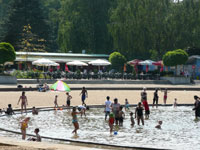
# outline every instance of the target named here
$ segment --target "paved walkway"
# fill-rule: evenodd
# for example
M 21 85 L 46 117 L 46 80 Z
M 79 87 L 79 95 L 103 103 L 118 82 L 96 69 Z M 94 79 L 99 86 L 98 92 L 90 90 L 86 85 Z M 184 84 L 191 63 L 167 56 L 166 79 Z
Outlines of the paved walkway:
M 72 88 L 80 88 L 84 86 L 88 88 L 104 88 L 102 87 L 109 88 L 118 88 L 116 87 L 125 88 L 144 88 L 142 87 L 151 88 L 200 88 L 200 84 L 181 85 L 172 85 L 166 84 L 168 85 L 158 84 L 70 84 L 68 85 Z M 0 85 L 0 88 L 15 88 L 18 86 L 16 85 Z M 38 85 L 36 84 L 23 84 L 23 87 L 30 87 L 34 88 Z

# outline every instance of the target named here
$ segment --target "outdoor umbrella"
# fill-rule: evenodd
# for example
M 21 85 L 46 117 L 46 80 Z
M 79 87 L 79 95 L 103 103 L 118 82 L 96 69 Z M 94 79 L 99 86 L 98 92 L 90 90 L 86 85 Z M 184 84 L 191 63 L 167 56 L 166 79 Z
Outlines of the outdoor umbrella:
M 91 61 L 87 64 L 90 64 L 94 66 L 104 66 L 111 65 L 111 63 L 109 61 L 101 59 L 96 59 L 98 60 Z
M 135 66 L 139 64 L 139 62 L 143 61 L 142 60 L 136 59 L 133 60 L 128 62 L 129 65 L 131 65 Z
M 151 65 L 155 62 L 151 60 L 147 60 L 139 62 L 140 65 Z
M 91 61 L 87 63 L 90 64 L 94 66 L 98 66 L 99 71 L 100 70 L 100 66 L 104 66 L 111 65 L 111 63 L 109 61 L 101 59 L 96 59 L 98 60 Z
M 55 63 L 55 62 L 48 59 L 42 58 L 43 59 L 39 59 L 37 60 L 32 62 L 33 65 L 42 66 L 55 66 L 60 64 Z
M 161 66 L 160 71 L 161 73 L 163 70 L 163 65 L 164 67 L 163 62 L 161 59 L 160 61 L 159 61 L 152 63 L 153 65 L 157 66 Z
M 148 72 L 148 66 L 153 64 L 155 62 L 151 60 L 147 60 L 139 62 L 140 65 L 146 65 L 146 72 Z
M 64 82 L 60 80 L 58 81 L 51 86 L 50 89 L 54 91 L 61 91 L 70 92 L 71 91 L 69 86 Z
M 87 66 L 89 65 L 85 63 L 80 61 L 74 61 L 66 63 L 67 65 L 76 66 Z
M 59 66 L 59 64 L 55 62 L 48 59 L 42 58 L 43 59 L 39 59 L 37 60 L 32 62 L 33 65 L 42 66 L 43 66 L 43 70 L 44 72 L 44 67 L 47 66 Z
M 139 63 L 140 62 L 143 60 L 135 59 L 133 60 L 128 62 L 129 65 L 134 66 L 134 69 L 137 75 L 138 70 L 137 66 Z
M 163 64 L 162 60 L 159 61 L 151 63 L 156 66 L 163 66 Z

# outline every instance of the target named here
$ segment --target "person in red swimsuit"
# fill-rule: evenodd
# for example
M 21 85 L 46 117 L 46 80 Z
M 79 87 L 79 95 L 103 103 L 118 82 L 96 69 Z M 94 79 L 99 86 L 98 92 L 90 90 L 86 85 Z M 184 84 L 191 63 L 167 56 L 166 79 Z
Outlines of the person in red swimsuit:
M 145 111 L 145 119 L 149 119 L 150 110 L 149 107 L 147 100 L 145 100 L 144 99 L 143 104 Z
M 112 112 L 109 116 L 109 121 L 110 133 L 112 133 L 114 121 L 115 121 L 114 114 Z

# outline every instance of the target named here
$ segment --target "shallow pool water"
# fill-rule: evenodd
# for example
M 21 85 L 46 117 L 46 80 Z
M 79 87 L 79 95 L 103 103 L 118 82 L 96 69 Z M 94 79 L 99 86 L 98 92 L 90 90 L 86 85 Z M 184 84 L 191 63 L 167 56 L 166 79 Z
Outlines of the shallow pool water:
M 131 127 L 130 122 L 130 118 L 129 114 L 132 110 L 134 113 L 135 109 L 130 107 L 130 111 L 125 112 L 126 116 L 123 127 L 115 127 L 115 129 L 118 133 L 117 135 L 111 134 L 110 136 L 108 122 L 104 120 L 104 113 L 102 108 L 91 109 L 86 113 L 88 117 L 83 117 L 81 118 L 78 114 L 78 119 L 80 127 L 78 131 L 78 137 L 71 133 L 74 128 L 72 123 L 72 119 L 71 114 L 69 110 L 49 111 L 39 112 L 39 115 L 32 116 L 32 114 L 24 115 L 19 114 L 17 115 L 0 117 L 0 128 L 3 128 L 18 131 L 20 132 L 20 126 L 19 122 L 25 117 L 29 116 L 31 118 L 28 129 L 27 128 L 27 133 L 33 134 L 35 128 L 40 128 L 40 135 L 45 136 L 57 138 L 78 140 L 118 145 L 144 147 L 150 147 L 172 149 L 188 149 L 186 150 L 200 149 L 200 122 L 194 122 L 194 112 L 192 111 L 192 107 L 179 107 L 175 109 L 171 107 L 160 107 L 157 109 L 151 109 L 150 120 L 145 120 L 145 124 L 143 127 L 142 125 L 138 126 L 137 124 L 133 127 Z M 162 129 L 160 130 L 155 128 L 159 119 L 163 121 Z

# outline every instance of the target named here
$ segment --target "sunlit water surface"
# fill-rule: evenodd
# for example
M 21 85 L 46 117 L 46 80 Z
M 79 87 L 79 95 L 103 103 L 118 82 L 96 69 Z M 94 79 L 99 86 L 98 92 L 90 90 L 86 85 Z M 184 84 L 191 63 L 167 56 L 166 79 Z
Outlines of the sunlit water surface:
M 87 113 L 87 117 L 83 117 L 81 118 L 78 114 L 78 119 L 80 127 L 78 131 L 78 137 L 71 133 L 74 128 L 72 123 L 72 119 L 71 114 L 69 110 L 49 111 L 40 112 L 39 115 L 32 116 L 32 114 L 24 115 L 14 115 L 10 117 L 6 116 L 0 118 L 0 127 L 20 132 L 20 126 L 19 122 L 25 117 L 31 117 L 27 131 L 27 133 L 33 134 L 35 128 L 40 128 L 40 135 L 45 136 L 57 138 L 78 140 L 110 144 L 125 146 L 150 147 L 162 148 L 171 149 L 185 149 L 189 150 L 200 149 L 200 122 L 194 121 L 194 112 L 192 111 L 192 107 L 179 107 L 175 109 L 171 107 L 160 107 L 157 109 L 151 109 L 150 119 L 145 121 L 145 125 L 131 127 L 130 122 L 130 117 L 129 115 L 130 111 L 135 111 L 134 107 L 129 109 L 131 110 L 125 112 L 126 116 L 123 127 L 114 127 L 118 134 L 114 135 L 115 134 L 110 135 L 109 130 L 108 122 L 104 120 L 104 114 L 103 109 L 99 108 L 95 109 L 90 109 Z M 162 129 L 160 130 L 155 128 L 159 119 L 163 121 Z

